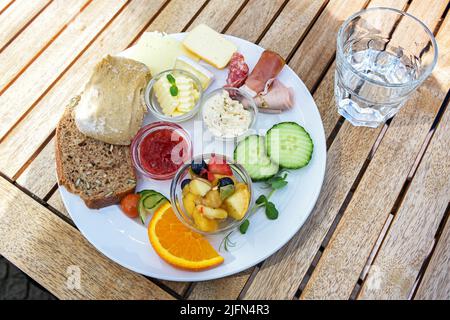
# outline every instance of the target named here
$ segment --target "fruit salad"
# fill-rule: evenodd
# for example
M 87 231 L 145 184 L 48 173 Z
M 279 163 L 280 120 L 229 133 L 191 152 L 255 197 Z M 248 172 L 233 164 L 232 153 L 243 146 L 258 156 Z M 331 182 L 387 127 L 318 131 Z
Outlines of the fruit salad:
M 184 210 L 192 219 L 196 227 L 203 232 L 214 232 L 218 230 L 221 223 L 229 219 L 241 221 L 246 214 L 250 203 L 250 191 L 247 184 L 238 180 L 231 168 L 221 157 L 213 155 L 207 164 L 203 159 L 199 164 L 193 161 L 189 169 L 189 177 L 181 182 L 182 194 L 182 199 Z

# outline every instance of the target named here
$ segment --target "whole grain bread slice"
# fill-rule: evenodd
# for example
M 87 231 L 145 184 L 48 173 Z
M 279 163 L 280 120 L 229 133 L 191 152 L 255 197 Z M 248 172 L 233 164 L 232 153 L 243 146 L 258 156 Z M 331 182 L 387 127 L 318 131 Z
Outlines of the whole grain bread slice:
M 55 153 L 57 173 L 59 184 L 65 186 L 69 192 L 79 195 L 89 208 L 97 209 L 118 203 L 127 194 L 134 192 L 136 185 L 136 177 L 131 158 L 130 146 L 121 146 L 108 144 L 86 136 L 80 132 L 76 126 L 73 114 L 74 109 L 80 100 L 79 96 L 71 100 L 58 124 L 56 131 Z

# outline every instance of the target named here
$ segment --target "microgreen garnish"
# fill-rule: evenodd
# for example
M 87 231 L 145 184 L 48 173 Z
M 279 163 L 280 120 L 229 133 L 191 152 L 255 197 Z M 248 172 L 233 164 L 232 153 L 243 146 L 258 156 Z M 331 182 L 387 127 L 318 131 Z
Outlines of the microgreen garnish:
M 241 233 L 242 234 L 246 234 L 246 233 L 248 229 L 250 224 L 249 220 L 245 220 L 240 226 L 239 229 Z
M 171 74 L 167 74 L 167 75 L 166 77 L 170 84 L 174 85 L 175 83 L 176 85 L 176 81 L 175 79 Z
M 228 233 L 221 242 L 219 246 L 219 251 L 221 251 L 222 247 L 226 250 L 224 251 L 229 251 L 229 247 L 233 247 L 237 244 L 236 243 L 231 241 L 230 238 L 230 237 L 234 231 L 232 231 Z
M 259 208 L 264 207 L 267 218 L 271 220 L 277 220 L 279 213 L 274 203 L 269 201 L 277 189 L 278 190 L 283 188 L 289 183 L 286 180 L 287 176 L 287 172 L 281 172 L 272 178 L 265 182 L 267 189 L 271 189 L 270 193 L 266 196 L 267 195 L 262 195 L 257 199 L 253 208 L 252 213 L 256 212 Z
M 175 97 L 176 96 L 178 95 L 178 87 L 176 85 L 176 81 L 174 77 L 170 74 L 167 74 L 166 78 L 171 85 L 170 89 L 170 94 Z
M 178 88 L 176 86 L 172 85 L 170 88 L 170 92 L 172 96 L 177 96 L 178 94 Z

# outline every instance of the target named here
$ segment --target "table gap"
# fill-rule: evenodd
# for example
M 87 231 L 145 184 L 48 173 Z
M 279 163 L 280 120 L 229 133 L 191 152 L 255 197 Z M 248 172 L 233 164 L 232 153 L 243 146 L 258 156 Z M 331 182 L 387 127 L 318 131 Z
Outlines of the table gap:
M 414 176 L 427 150 L 431 140 L 438 125 L 445 111 L 449 104 L 450 100 L 450 90 L 448 90 L 443 102 L 437 114 L 428 134 L 424 142 L 410 171 L 407 178 L 411 180 Z
M 242 289 L 238 296 L 237 300 L 243 300 L 244 297 L 249 287 L 253 281 L 254 278 L 259 271 L 264 261 L 261 261 L 257 266 L 253 267 L 253 269 L 250 275 Z
M 143 28 L 136 36 L 125 49 L 127 49 L 135 44 L 139 39 L 142 35 L 154 21 L 167 6 L 170 2 L 170 0 L 166 0 L 166 1 L 152 17 L 145 25 Z
M 260 34 L 256 41 L 253 43 L 257 44 L 261 41 L 274 22 L 278 17 L 285 7 L 289 1 L 290 0 L 285 0 L 281 6 L 279 7 L 277 11 L 273 16 L 267 25 Z
M 30 65 L 34 63 L 45 50 L 50 46 L 69 25 L 71 23 L 91 4 L 93 0 L 88 0 L 80 9 L 75 15 L 70 18 L 66 24 L 59 30 L 56 33 L 35 55 L 31 58 L 29 62 L 27 62 L 11 80 L 6 84 L 2 90 L 0 90 L 0 95 L 7 91 L 22 74 L 27 70 Z M 1 53 L 4 48 L 0 52 Z
M 190 26 L 197 18 L 199 15 L 209 3 L 209 1 L 205 1 L 200 7 L 197 11 L 188 22 L 181 31 L 182 32 L 186 32 L 186 31 Z
M 232 17 L 230 20 L 221 31 L 221 32 L 223 35 L 234 22 L 239 15 L 241 14 L 242 10 L 246 7 L 250 0 L 245 0 L 241 5 L 236 12 Z
M 4 8 L 0 10 L 0 15 L 10 7 L 15 0 L 11 0 L 5 7 L 2 7 Z
M 15 124 L 11 126 L 0 140 L 0 143 L 4 141 L 24 118 L 30 113 L 33 109 L 56 84 L 65 74 L 76 62 L 84 53 L 97 39 L 109 26 L 123 11 L 129 4 L 132 0 L 128 0 L 124 4 L 113 16 L 94 37 L 89 42 L 78 54 L 70 63 L 58 76 L 46 89 L 18 119 Z
M 423 279 L 423 277 L 427 269 L 432 258 L 443 231 L 449 219 L 450 215 L 450 201 L 448 204 L 444 215 L 440 222 L 440 223 L 435 235 L 435 239 L 432 247 L 427 257 L 423 263 L 418 274 L 415 284 L 412 291 L 410 295 L 410 299 L 414 299 L 416 295 L 421 283 Z
M 183 300 L 183 297 L 178 293 L 165 284 L 160 280 L 143 275 L 141 275 L 149 281 L 153 283 L 174 297 L 178 300 Z
M 52 132 L 46 139 L 32 155 L 22 167 L 17 172 L 12 178 L 13 181 L 16 181 L 18 178 L 28 167 L 48 144 L 53 138 L 54 137 L 56 133 L 56 129 L 55 128 Z M 0 139 L 0 143 L 2 142 Z
M 299 38 L 296 44 L 293 48 L 289 54 L 286 59 L 286 61 L 290 61 L 293 56 L 300 46 L 309 32 L 323 12 L 330 1 L 331 0 L 326 0 L 319 9 L 316 14 L 313 18 L 310 23 L 305 30 L 304 34 Z
M 4 51 L 4 49 L 10 45 L 18 36 L 21 32 L 27 28 L 40 14 L 48 7 L 53 0 L 50 0 L 28 21 L 10 38 L 0 49 L 0 53 Z M 7 6 L 8 8 L 12 3 L 12 2 Z M 3 12 L 5 10 L 4 8 Z

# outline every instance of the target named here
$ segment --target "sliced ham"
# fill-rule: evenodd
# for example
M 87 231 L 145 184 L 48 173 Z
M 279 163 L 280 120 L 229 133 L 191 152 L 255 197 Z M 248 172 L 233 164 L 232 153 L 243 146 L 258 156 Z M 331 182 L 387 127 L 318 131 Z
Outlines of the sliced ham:
M 275 79 L 272 85 L 269 90 L 266 94 L 259 94 L 254 98 L 255 102 L 258 107 L 260 112 L 265 113 L 280 113 L 284 111 L 288 110 L 292 108 L 294 104 L 294 93 L 292 88 L 286 86 L 279 80 Z
M 260 93 L 267 93 L 269 88 L 273 81 L 278 75 L 284 67 L 285 63 L 284 59 L 278 54 L 274 52 L 269 50 L 265 50 L 262 54 L 254 69 L 250 74 L 245 82 L 245 84 L 242 88 L 245 90 L 253 97 Z

